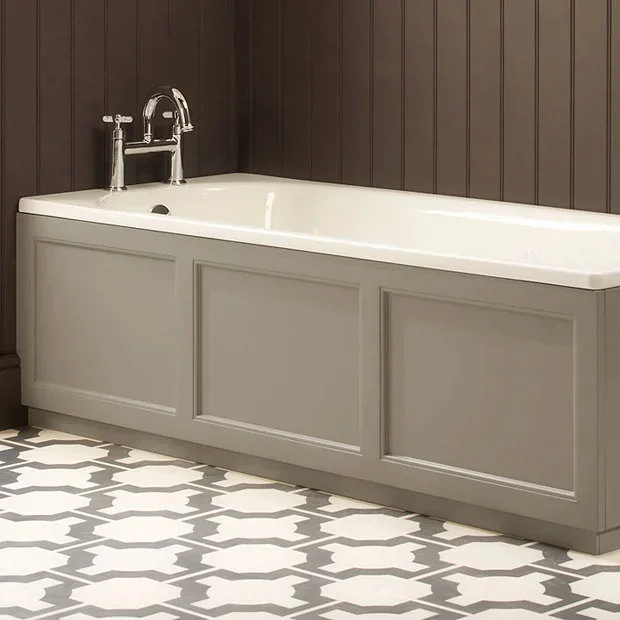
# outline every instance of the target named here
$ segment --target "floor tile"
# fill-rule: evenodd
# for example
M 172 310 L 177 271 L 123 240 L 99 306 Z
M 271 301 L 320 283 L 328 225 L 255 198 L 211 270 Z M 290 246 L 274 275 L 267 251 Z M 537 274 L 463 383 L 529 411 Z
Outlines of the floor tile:
M 486 620 L 534 620 L 538 618 L 620 620 L 620 551 L 596 557 L 360 501 L 140 450 L 47 430 L 28 428 L 0 432 L 0 620 L 123 620 L 139 618 L 149 620 L 272 620 L 280 617 L 295 620 L 458 620 L 465 617 Z

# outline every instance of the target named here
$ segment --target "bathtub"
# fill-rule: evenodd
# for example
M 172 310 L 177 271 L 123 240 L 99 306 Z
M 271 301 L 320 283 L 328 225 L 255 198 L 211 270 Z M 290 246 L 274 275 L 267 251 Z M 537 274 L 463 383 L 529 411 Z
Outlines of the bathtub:
M 121 193 L 93 190 L 21 199 L 18 217 L 18 343 L 22 366 L 23 401 L 30 409 L 31 422 L 140 446 L 527 537 L 597 553 L 620 547 L 620 268 L 620 218 L 610 215 L 238 174 L 189 180 L 186 186 L 142 185 Z M 169 214 L 151 213 L 155 205 L 164 205 Z

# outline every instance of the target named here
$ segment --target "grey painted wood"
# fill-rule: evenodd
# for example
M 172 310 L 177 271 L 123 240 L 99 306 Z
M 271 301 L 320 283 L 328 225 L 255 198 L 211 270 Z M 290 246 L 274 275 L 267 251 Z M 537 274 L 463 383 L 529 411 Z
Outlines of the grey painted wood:
M 454 300 L 437 299 L 386 292 L 387 355 L 386 360 L 388 403 L 385 415 L 386 433 L 386 454 L 450 466 L 572 492 L 574 487 L 573 321 L 568 317 L 556 317 L 501 307 L 485 306 Z
M 19 214 L 20 326 L 19 352 L 23 360 L 23 401 L 29 406 L 268 459 L 514 515 L 598 535 L 610 529 L 601 517 L 603 472 L 600 454 L 599 391 L 603 292 L 583 290 L 394 265 L 289 250 Z M 125 385 L 144 385 L 144 394 L 122 392 L 114 382 L 113 361 L 127 372 L 127 363 L 113 352 L 107 361 L 101 334 L 92 336 L 103 358 L 89 361 L 103 365 L 111 380 L 95 375 L 94 384 L 66 386 L 68 373 L 81 380 L 86 369 L 52 369 L 52 361 L 62 346 L 88 360 L 94 353 L 71 332 L 90 328 L 115 341 L 124 336 L 151 356 L 151 376 L 163 385 L 150 387 L 145 373 Z M 57 280 L 63 295 L 45 292 L 54 304 L 36 302 L 34 247 L 46 243 L 59 255 L 45 261 L 44 282 Z M 142 342 L 165 320 L 156 312 L 166 312 L 172 335 L 164 345 Z M 460 413 L 481 433 L 461 445 L 454 439 L 465 431 Z M 54 325 L 34 347 L 34 326 L 53 319 Z M 106 312 L 125 324 L 120 328 L 104 327 Z M 547 383 L 540 381 L 541 365 L 554 366 Z M 43 382 L 33 372 L 42 359 L 46 376 Z M 75 310 L 64 308 L 88 291 Z M 483 378 L 500 387 L 482 391 Z M 126 308 L 139 295 L 136 310 Z M 90 251 L 96 259 L 82 259 Z
M 37 382 L 98 394 L 105 394 L 117 399 L 149 403 L 162 408 L 174 409 L 176 372 L 174 358 L 169 353 L 175 345 L 174 322 L 174 260 L 168 257 L 151 256 L 49 241 L 38 241 L 34 248 L 33 294 L 36 301 L 33 335 L 37 356 L 35 366 L 31 369 Z
M 602 440 L 604 444 L 604 478 L 606 485 L 604 489 L 605 497 L 605 529 L 620 527 L 620 484 L 617 477 L 620 472 L 620 355 L 620 289 L 613 289 L 605 292 L 604 312 L 605 316 L 605 330 L 602 335 L 601 346 L 603 350 L 603 360 L 605 376 L 604 381 L 604 391 L 601 395 L 603 402 L 604 417 L 601 424 Z
M 199 264 L 197 297 L 198 369 L 199 415 L 218 419 L 223 423 L 230 422 L 257 426 L 357 447 L 360 442 L 359 400 L 360 328 L 359 292 L 356 287 L 319 282 L 277 274 L 254 273 Z

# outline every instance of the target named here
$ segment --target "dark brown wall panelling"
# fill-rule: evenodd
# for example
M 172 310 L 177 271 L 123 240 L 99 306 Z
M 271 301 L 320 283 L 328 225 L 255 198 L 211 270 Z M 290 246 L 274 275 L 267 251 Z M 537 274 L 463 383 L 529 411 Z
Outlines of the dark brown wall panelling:
M 311 77 L 309 71 L 310 43 L 310 4 L 309 0 L 300 0 L 294 3 L 288 2 L 282 4 L 282 175 L 297 177 L 306 177 L 310 175 L 310 119 L 311 113 L 310 90 Z
M 620 212 L 620 154 L 620 0 L 295 0 L 236 0 L 237 28 L 239 143 L 242 170 L 322 180 L 613 212 Z
M 140 126 L 138 118 L 141 102 L 149 87 L 170 82 L 181 88 L 189 99 L 197 131 L 186 138 L 185 165 L 188 176 L 233 171 L 237 169 L 234 82 L 234 6 L 230 0 L 1 0 L 0 5 L 1 92 L 0 123 L 0 427 L 23 420 L 19 404 L 19 376 L 15 337 L 15 215 L 18 199 L 24 195 L 103 187 L 106 177 L 107 135 L 100 117 L 105 113 L 125 112 L 136 117 L 132 132 Z M 164 159 L 156 156 L 128 162 L 128 182 L 156 180 L 163 174 Z
M 371 37 L 372 25 L 371 0 L 343 0 L 342 7 L 342 112 L 342 181 L 349 184 L 372 185 L 372 135 L 371 130 L 372 90 L 372 41 Z

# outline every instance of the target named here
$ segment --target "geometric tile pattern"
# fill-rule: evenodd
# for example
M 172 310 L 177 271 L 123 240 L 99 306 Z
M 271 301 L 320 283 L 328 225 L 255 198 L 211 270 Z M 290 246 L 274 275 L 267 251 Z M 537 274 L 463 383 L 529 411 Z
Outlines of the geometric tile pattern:
M 589 619 L 620 620 L 620 552 L 596 557 L 277 482 L 54 431 L 28 428 L 0 432 L 0 620 L 199 620 L 273 620 L 284 617 L 305 620 L 455 620 L 469 617 L 481 620 Z

